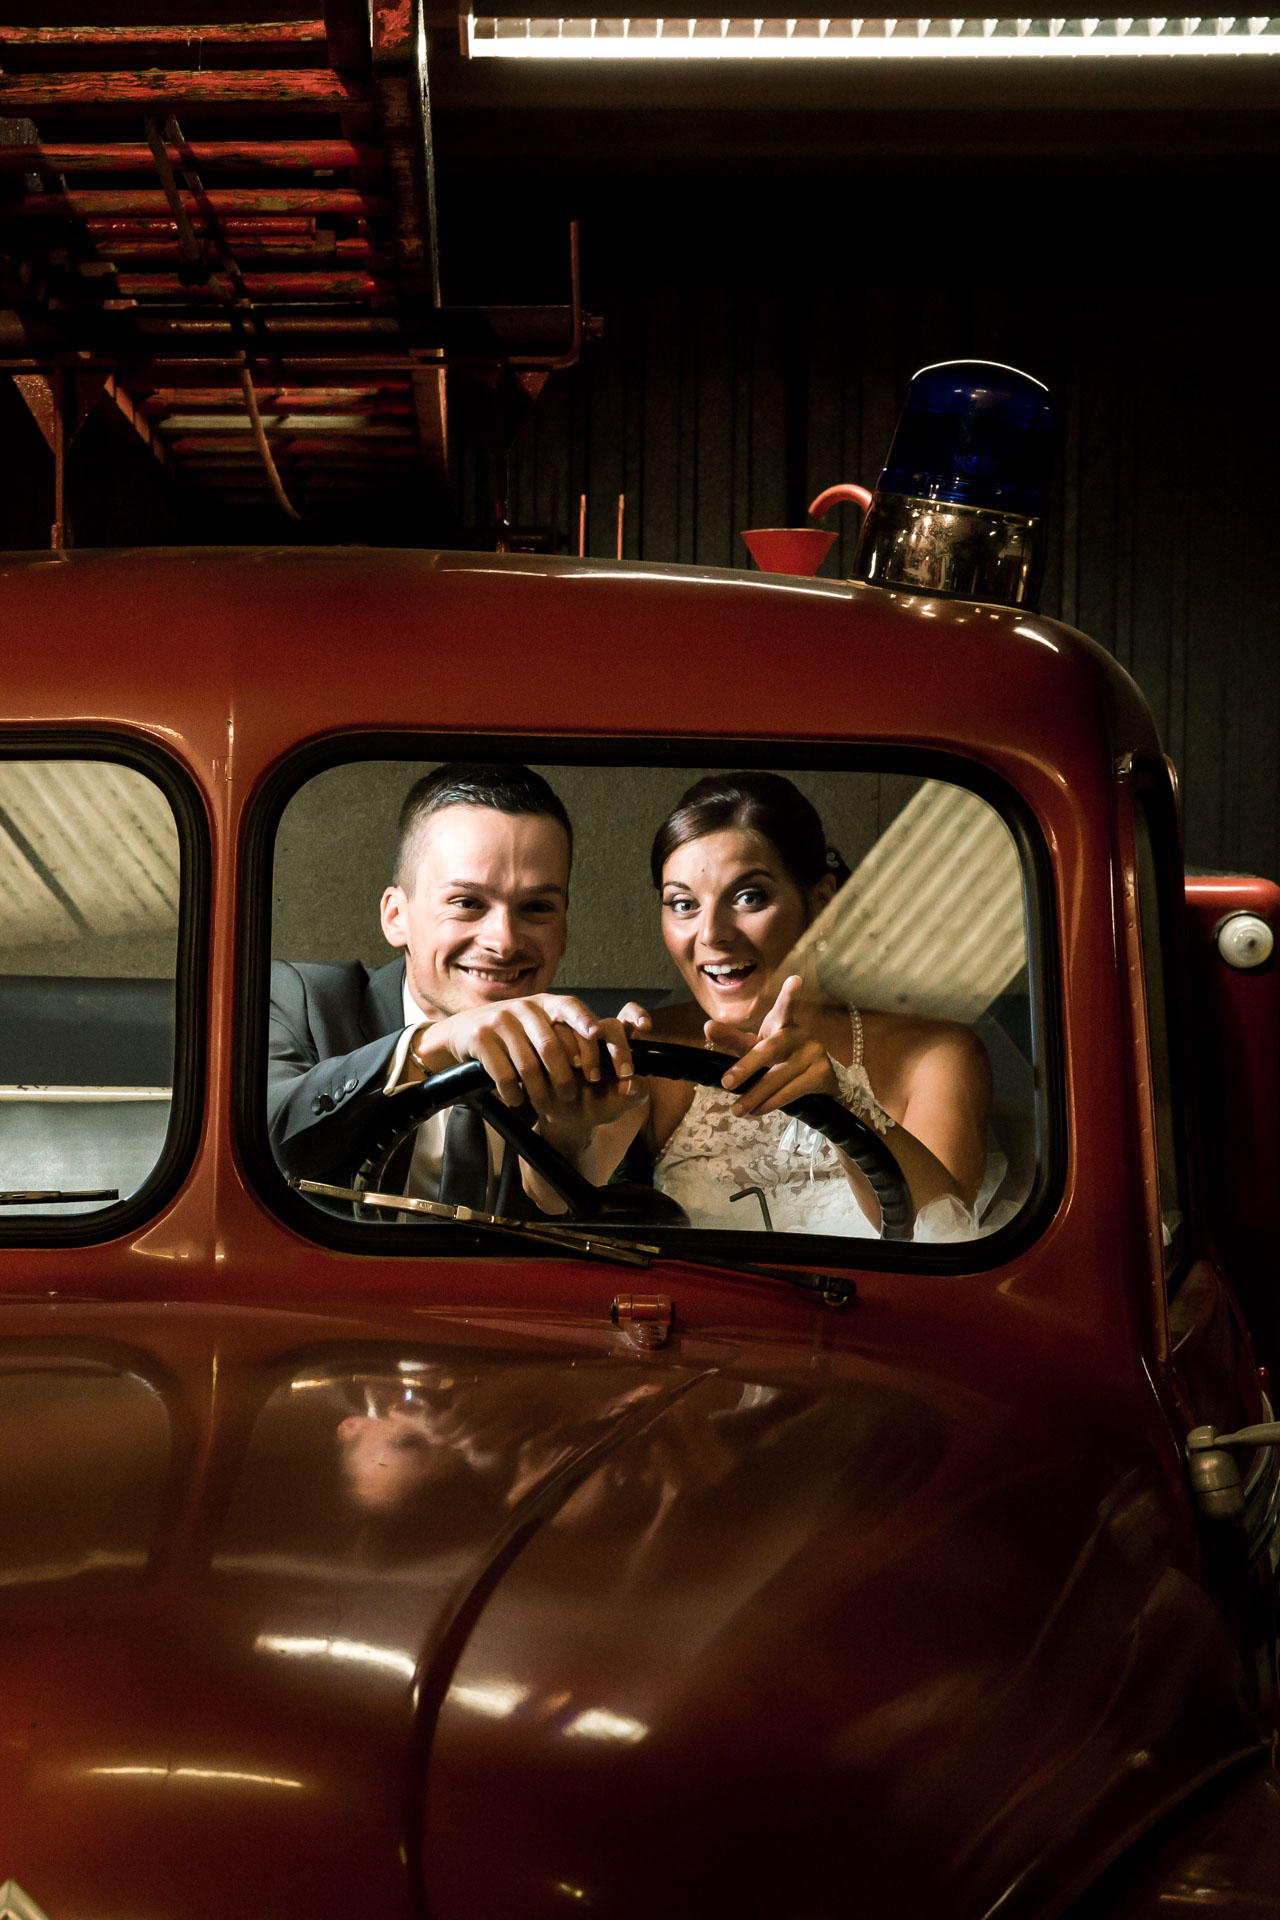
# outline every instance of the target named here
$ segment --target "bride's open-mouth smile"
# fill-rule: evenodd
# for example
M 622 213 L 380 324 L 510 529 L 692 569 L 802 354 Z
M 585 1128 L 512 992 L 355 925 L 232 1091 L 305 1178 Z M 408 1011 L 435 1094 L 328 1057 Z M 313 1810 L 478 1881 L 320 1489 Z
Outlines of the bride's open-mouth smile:
M 728 997 L 759 976 L 760 970 L 757 961 L 738 961 L 701 963 L 698 967 L 698 972 L 714 993 Z

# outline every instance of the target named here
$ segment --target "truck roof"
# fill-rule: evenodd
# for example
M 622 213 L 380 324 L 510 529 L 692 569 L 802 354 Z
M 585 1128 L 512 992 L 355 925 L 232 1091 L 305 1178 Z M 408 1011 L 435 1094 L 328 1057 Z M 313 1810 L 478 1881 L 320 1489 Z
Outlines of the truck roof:
M 389 549 L 178 549 L 0 556 L 9 711 L 15 719 L 111 723 L 183 741 L 193 761 L 225 757 L 230 724 L 239 761 L 263 768 L 300 739 L 337 730 L 400 727 L 506 733 L 910 741 L 960 752 L 1006 770 L 1053 765 L 1053 785 L 1097 776 L 1099 754 L 1159 754 L 1154 726 L 1139 692 L 1117 661 L 1083 634 L 1025 611 L 898 593 L 859 584 L 635 563 Z

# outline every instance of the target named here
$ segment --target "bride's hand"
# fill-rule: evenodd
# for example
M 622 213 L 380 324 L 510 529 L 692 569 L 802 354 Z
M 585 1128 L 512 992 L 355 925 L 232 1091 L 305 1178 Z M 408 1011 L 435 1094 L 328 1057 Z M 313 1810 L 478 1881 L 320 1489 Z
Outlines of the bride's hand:
M 529 1094 L 537 1116 L 537 1131 L 571 1160 L 577 1161 L 597 1132 L 649 1100 L 648 1081 L 633 1073 L 627 1040 L 651 1029 L 650 1015 L 634 1003 L 629 1003 L 616 1018 L 600 1020 L 598 1040 L 588 1043 L 564 1024 L 556 1023 L 555 1031 L 576 1070 L 571 1086 L 541 1101 Z M 602 1056 L 606 1052 L 614 1070 L 602 1073 Z
M 721 1084 L 728 1091 L 734 1091 L 757 1074 L 761 1078 L 734 1103 L 735 1115 L 768 1114 L 804 1095 L 822 1093 L 838 1098 L 839 1090 L 829 1057 L 820 1041 L 807 1032 L 798 1018 L 798 1003 L 803 983 L 800 974 L 786 977 L 777 998 L 757 1031 L 714 1020 L 706 1021 L 703 1033 L 715 1049 L 739 1055 L 738 1064 L 724 1075 Z

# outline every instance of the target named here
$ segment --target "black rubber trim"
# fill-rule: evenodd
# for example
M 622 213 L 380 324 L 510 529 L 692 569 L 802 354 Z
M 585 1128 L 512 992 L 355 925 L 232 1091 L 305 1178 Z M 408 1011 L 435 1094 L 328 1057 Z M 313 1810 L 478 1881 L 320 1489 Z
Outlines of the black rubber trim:
M 6 1220 L 0 1208 L 0 1246 L 76 1247 L 97 1244 L 129 1234 L 157 1215 L 179 1189 L 195 1157 L 205 1110 L 205 1059 L 208 1030 L 208 950 L 211 879 L 210 833 L 203 798 L 189 768 L 148 738 L 101 729 L 11 729 L 0 733 L 0 758 L 7 760 L 93 760 L 130 767 L 148 777 L 165 794 L 175 821 L 179 850 L 179 906 L 175 975 L 175 1036 L 172 1103 L 165 1143 L 150 1176 L 134 1194 L 90 1214 L 58 1217 L 53 1211 Z
M 274 1213 L 303 1238 L 343 1252 L 386 1257 L 387 1241 L 374 1227 L 333 1216 L 290 1188 L 271 1151 L 266 1124 L 266 1081 L 273 860 L 277 828 L 287 803 L 311 778 L 333 766 L 366 760 L 437 762 L 460 758 L 563 766 L 701 768 L 710 766 L 900 774 L 948 782 L 979 795 L 1000 815 L 1015 841 L 1024 877 L 1028 935 L 1028 985 L 1036 1085 L 1036 1179 L 1017 1218 L 991 1235 L 956 1243 L 913 1243 L 907 1258 L 913 1271 L 959 1274 L 984 1272 L 1017 1258 L 1040 1237 L 1061 1200 L 1067 1169 L 1067 1132 L 1057 892 L 1049 849 L 1031 808 L 1001 774 L 952 750 L 885 741 L 770 737 L 612 735 L 587 739 L 549 734 L 453 733 L 339 728 L 299 744 L 265 774 L 242 826 L 234 1145 L 243 1173 Z M 698 1248 L 731 1258 L 758 1257 L 832 1269 L 901 1269 L 905 1259 L 899 1243 L 821 1235 L 645 1226 L 672 1256 L 696 1258 Z M 465 1229 L 441 1224 L 399 1229 L 395 1246 L 402 1257 L 491 1255 L 491 1248 Z M 520 1258 L 544 1258 L 531 1247 Z

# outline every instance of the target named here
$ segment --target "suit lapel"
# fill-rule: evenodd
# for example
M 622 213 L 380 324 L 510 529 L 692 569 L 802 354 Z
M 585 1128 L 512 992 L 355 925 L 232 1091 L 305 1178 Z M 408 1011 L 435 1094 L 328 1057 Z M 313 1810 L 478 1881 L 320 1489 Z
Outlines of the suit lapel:
M 372 1041 L 400 1031 L 405 1024 L 403 1009 L 403 991 L 406 968 L 406 961 L 401 957 L 369 974 L 361 1010 L 361 1021 L 366 1039 Z

